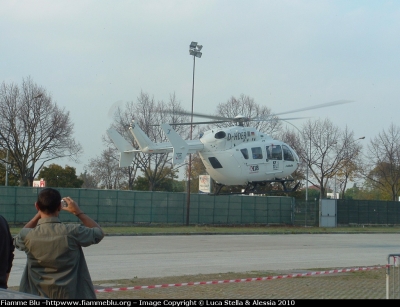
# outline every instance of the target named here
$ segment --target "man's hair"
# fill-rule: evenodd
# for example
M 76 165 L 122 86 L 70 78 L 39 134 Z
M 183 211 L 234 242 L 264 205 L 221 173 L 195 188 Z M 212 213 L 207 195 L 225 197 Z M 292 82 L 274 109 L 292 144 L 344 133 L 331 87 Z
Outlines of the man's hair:
M 61 200 L 61 195 L 58 190 L 56 190 L 52 188 L 45 188 L 38 194 L 37 204 L 40 210 L 46 213 L 52 213 L 56 212 L 60 204 Z

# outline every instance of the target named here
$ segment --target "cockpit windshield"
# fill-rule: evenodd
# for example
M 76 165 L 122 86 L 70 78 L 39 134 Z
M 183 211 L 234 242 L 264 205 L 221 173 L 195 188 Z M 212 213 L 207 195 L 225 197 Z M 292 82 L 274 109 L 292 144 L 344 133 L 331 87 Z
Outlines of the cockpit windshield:
M 294 161 L 294 157 L 292 151 L 287 147 L 289 146 L 283 145 L 282 148 L 283 148 L 283 152 L 284 160 L 287 161 Z

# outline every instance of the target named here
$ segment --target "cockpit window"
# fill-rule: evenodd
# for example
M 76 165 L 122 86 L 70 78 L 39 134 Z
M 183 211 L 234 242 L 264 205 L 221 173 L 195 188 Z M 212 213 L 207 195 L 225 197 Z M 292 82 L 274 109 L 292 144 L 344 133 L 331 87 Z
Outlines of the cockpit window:
M 283 152 L 284 160 L 287 161 L 294 161 L 294 157 L 292 152 L 287 146 L 283 145 L 282 148 L 283 146 Z
M 241 150 L 242 154 L 245 159 L 249 159 L 248 149 L 246 148 L 242 149 Z
M 262 159 L 263 157 L 261 147 L 253 147 L 252 149 L 251 147 L 253 159 Z
M 272 146 L 272 151 L 271 155 L 272 160 L 282 160 L 282 150 L 280 145 L 272 145 L 271 148 Z
M 222 139 L 226 137 L 226 133 L 224 131 L 220 131 L 216 133 L 215 136 L 216 139 Z

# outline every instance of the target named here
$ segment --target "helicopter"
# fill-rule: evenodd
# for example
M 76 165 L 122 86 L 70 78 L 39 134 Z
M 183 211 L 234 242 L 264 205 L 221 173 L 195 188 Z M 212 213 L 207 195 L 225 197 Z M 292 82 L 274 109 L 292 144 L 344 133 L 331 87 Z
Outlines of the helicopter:
M 185 140 L 172 128 L 172 124 L 164 123 L 160 126 L 170 142 L 154 143 L 133 120 L 129 128 L 140 149 L 136 149 L 113 128 L 107 130 L 108 135 L 120 153 L 119 167 L 130 167 L 136 153 L 140 152 L 148 154 L 167 153 L 172 152 L 172 163 L 176 165 L 183 164 L 188 154 L 198 153 L 208 173 L 218 187 L 216 192 L 217 196 L 224 186 L 246 186 L 240 194 L 247 194 L 257 192 L 269 183 L 280 183 L 283 188 L 283 192 L 288 193 L 296 191 L 299 186 L 300 182 L 290 189 L 286 188 L 286 183 L 295 181 L 291 176 L 299 166 L 301 162 L 295 150 L 282 141 L 277 140 L 253 127 L 245 127 L 243 123 L 248 122 L 279 120 L 292 120 L 300 118 L 277 118 L 281 115 L 337 105 L 352 102 L 348 100 L 339 100 L 294 110 L 273 114 L 266 118 L 250 118 L 240 115 L 230 118 L 183 111 L 179 112 L 174 111 L 175 114 L 188 115 L 212 119 L 204 122 L 179 123 L 179 125 L 212 124 L 231 122 L 235 125 L 230 127 L 210 129 L 201 134 L 198 140 Z

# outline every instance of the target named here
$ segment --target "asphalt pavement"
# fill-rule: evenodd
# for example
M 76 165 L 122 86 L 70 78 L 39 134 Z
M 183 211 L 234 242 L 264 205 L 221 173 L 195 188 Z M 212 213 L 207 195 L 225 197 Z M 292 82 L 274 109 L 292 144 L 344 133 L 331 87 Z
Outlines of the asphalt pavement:
M 386 265 L 388 254 L 400 253 L 399 234 L 311 234 L 259 235 L 182 235 L 150 236 L 106 236 L 99 244 L 84 248 L 84 252 L 92 279 L 97 281 L 115 279 L 146 278 L 235 272 L 304 270 L 330 268 L 343 268 L 369 266 Z M 26 256 L 24 252 L 16 251 L 12 270 L 10 275 L 9 286 L 18 286 L 26 261 Z

